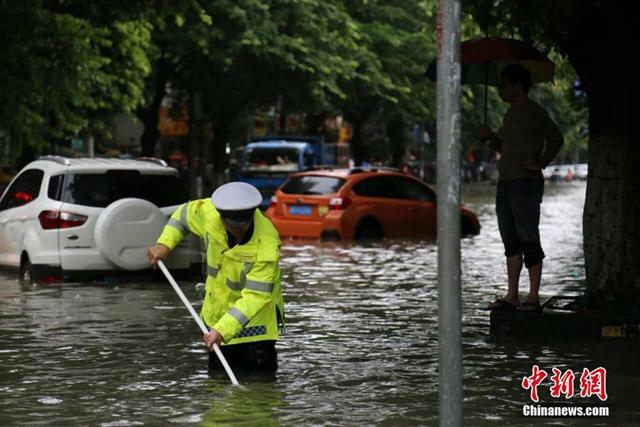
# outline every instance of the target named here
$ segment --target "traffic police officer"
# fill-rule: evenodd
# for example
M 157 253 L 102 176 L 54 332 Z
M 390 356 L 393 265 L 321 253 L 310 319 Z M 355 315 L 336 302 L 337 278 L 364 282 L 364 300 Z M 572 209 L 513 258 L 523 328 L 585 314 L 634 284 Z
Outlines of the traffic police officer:
M 279 325 L 284 326 L 284 305 L 281 289 L 281 274 L 279 266 L 280 244 L 278 232 L 272 224 L 257 208 L 261 203 L 262 197 L 258 190 L 250 184 L 239 182 L 232 182 L 219 187 L 210 198 L 191 201 L 179 207 L 173 214 L 163 230 L 156 245 L 148 249 L 148 257 L 151 264 L 155 266 L 158 260 L 164 260 L 190 231 L 204 240 L 207 257 L 207 275 L 204 300 L 200 316 L 211 331 L 203 337 L 205 344 L 211 352 L 214 343 L 219 344 L 223 353 L 233 368 L 251 370 L 277 370 L 277 360 L 275 342 L 279 337 Z M 216 354 L 210 352 L 209 365 L 210 370 L 220 369 Z

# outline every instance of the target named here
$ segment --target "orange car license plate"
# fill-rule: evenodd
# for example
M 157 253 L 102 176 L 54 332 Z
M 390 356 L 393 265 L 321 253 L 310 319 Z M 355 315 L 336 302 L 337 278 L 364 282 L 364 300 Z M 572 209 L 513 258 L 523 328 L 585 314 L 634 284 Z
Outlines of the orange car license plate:
M 293 206 L 289 206 L 289 211 L 290 215 L 310 216 L 312 212 L 312 210 L 311 206 L 297 205 Z

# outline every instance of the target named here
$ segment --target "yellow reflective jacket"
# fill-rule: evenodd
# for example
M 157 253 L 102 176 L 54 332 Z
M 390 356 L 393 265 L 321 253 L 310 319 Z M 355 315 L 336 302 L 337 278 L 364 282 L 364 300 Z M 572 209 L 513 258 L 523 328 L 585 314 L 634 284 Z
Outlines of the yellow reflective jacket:
M 281 290 L 281 274 L 279 266 L 280 242 L 278 232 L 268 219 L 257 209 L 254 214 L 254 230 L 251 239 L 246 243 L 229 248 L 226 230 L 218 212 L 209 199 L 199 199 L 180 206 L 172 215 L 157 242 L 173 250 L 190 231 L 204 240 L 207 254 L 207 276 L 204 301 L 200 315 L 204 322 L 222 335 L 225 345 L 268 340 L 275 340 L 279 338 L 278 323 L 284 324 L 284 303 Z

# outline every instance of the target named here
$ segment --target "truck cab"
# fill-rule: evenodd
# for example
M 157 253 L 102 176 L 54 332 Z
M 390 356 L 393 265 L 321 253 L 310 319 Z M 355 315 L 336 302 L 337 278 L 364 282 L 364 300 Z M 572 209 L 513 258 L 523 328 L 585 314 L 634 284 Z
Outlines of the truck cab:
M 324 164 L 324 143 L 320 140 L 294 140 L 276 139 L 274 140 L 263 140 L 250 143 L 243 150 L 238 172 L 238 180 L 254 185 L 261 193 L 263 197 L 262 209 L 266 209 L 269 205 L 270 198 L 284 182 L 290 174 L 302 171 L 315 165 Z

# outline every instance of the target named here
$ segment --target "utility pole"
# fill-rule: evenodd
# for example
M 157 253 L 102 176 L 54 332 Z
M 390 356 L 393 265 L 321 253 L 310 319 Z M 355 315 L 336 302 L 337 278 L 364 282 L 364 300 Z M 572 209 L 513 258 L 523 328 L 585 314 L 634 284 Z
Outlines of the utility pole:
M 460 128 L 461 124 L 460 101 L 461 70 L 460 65 L 460 28 L 461 6 L 460 0 L 440 0 L 438 14 L 437 111 L 437 178 L 438 200 L 437 206 L 438 260 L 439 347 L 439 426 L 462 426 L 462 366 L 460 240 L 461 235 L 460 208 Z

